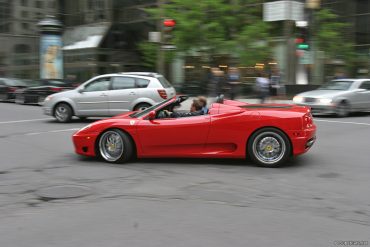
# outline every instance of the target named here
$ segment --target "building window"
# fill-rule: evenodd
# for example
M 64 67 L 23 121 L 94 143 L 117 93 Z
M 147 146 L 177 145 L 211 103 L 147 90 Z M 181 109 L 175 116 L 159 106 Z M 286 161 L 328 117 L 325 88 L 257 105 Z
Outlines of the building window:
M 29 23 L 22 23 L 22 29 L 25 30 L 29 30 Z
M 49 2 L 49 8 L 55 8 L 56 6 L 55 5 L 55 1 L 53 0 Z
M 35 13 L 35 18 L 39 20 L 43 17 L 43 14 L 38 12 Z
M 43 2 L 41 1 L 36 1 L 35 3 L 35 7 L 37 8 L 41 8 L 39 9 L 43 8 Z
M 27 11 L 23 11 L 21 12 L 22 18 L 28 18 L 28 12 Z
M 16 46 L 15 44 L 13 51 L 14 49 L 14 53 L 29 53 L 31 51 L 31 47 L 29 45 L 23 44 L 17 44 Z
M 28 4 L 28 0 L 21 0 L 21 5 L 23 6 L 27 6 Z

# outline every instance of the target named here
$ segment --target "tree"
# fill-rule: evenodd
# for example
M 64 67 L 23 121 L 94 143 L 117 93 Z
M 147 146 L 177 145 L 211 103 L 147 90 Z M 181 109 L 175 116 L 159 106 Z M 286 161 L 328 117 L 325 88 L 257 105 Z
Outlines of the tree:
M 269 24 L 262 22 L 262 5 L 260 0 L 199 0 L 195 2 L 192 0 L 171 0 L 160 9 L 150 9 L 149 12 L 153 14 L 157 19 L 164 13 L 164 17 L 176 20 L 176 26 L 173 32 L 174 34 L 173 42 L 177 48 L 177 52 L 187 55 L 196 53 L 201 54 L 209 59 L 210 63 L 214 62 L 212 58 L 214 55 L 223 54 L 236 55 L 240 57 L 242 63 L 253 65 L 258 61 L 262 61 L 266 59 L 270 56 L 270 51 L 267 46 Z
M 315 22 L 316 36 L 314 36 L 318 49 L 325 52 L 326 58 L 331 59 L 343 59 L 346 63 L 347 67 L 351 67 L 353 58 L 355 54 L 354 51 L 353 44 L 348 38 L 345 34 L 346 30 L 350 26 L 348 24 L 338 21 L 338 16 L 328 9 L 322 9 L 315 14 Z

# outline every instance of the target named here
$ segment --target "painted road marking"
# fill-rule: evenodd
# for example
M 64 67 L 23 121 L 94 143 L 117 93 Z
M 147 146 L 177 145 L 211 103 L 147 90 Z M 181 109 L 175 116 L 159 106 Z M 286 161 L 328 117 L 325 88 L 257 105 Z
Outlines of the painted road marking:
M 53 133 L 65 132 L 72 131 L 76 131 L 80 129 L 81 128 L 73 128 L 69 129 L 55 130 L 40 132 L 34 132 L 23 134 L 29 136 L 42 134 Z
M 361 125 L 370 126 L 370 123 L 366 123 L 352 122 L 342 121 L 328 120 L 324 120 L 314 119 L 314 122 L 318 121 L 319 122 L 324 122 L 335 123 L 348 124 Z
M 53 120 L 53 118 L 44 118 L 40 119 L 34 119 L 26 120 L 22 120 L 8 121 L 0 122 L 0 124 L 6 124 L 19 123 L 28 122 L 32 122 L 46 120 Z

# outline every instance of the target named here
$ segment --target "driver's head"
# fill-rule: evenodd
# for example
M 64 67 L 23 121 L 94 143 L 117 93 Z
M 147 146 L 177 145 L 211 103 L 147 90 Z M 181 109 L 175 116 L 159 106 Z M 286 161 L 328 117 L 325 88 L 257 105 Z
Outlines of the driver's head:
M 201 102 L 197 99 L 194 99 L 190 109 L 190 112 L 193 112 L 201 110 L 203 106 Z
M 207 101 L 206 97 L 202 96 L 199 96 L 198 98 L 199 102 L 203 105 L 201 106 L 204 107 L 207 105 Z

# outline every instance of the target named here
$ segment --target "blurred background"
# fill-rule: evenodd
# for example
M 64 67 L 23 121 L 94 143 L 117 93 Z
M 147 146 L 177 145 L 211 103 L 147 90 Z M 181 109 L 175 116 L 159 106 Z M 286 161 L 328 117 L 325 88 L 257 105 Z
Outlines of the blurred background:
M 154 71 L 164 74 L 173 84 L 179 92 L 194 94 L 204 94 L 209 81 L 211 68 L 218 68 L 225 73 L 231 67 L 237 68 L 241 78 L 241 94 L 247 95 L 251 92 L 257 76 L 262 72 L 267 74 L 276 73 L 280 76 L 288 94 L 292 94 L 314 88 L 331 78 L 370 78 L 370 0 L 308 0 L 304 1 L 222 0 L 168 0 L 0 0 L 0 78 L 39 79 L 59 79 L 72 81 L 79 84 L 96 75 L 115 72 L 136 71 Z

